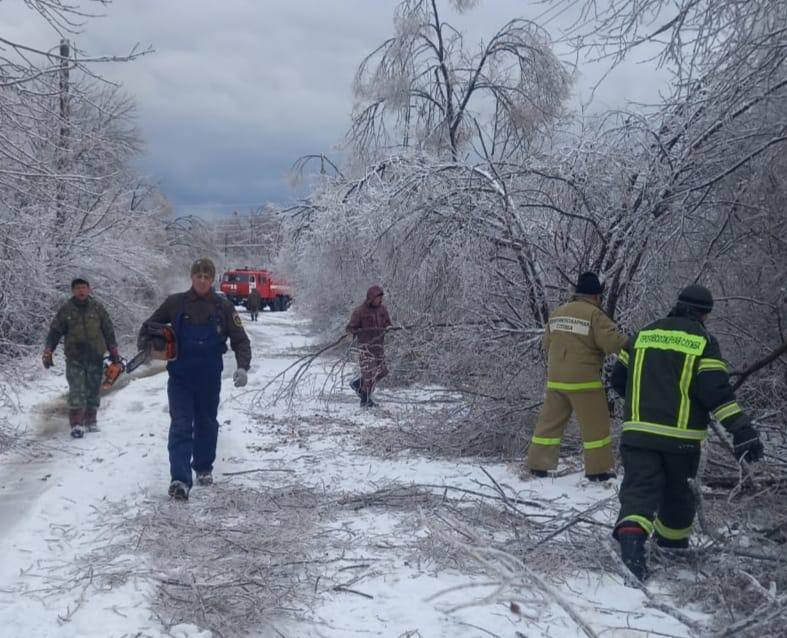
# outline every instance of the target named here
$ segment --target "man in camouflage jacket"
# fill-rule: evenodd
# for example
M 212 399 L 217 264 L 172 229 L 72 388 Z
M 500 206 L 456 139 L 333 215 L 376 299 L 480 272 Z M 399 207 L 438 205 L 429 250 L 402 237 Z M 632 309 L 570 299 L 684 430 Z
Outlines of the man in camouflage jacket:
M 86 428 L 90 432 L 97 430 L 97 411 L 100 403 L 99 392 L 103 371 L 103 357 L 108 350 L 111 361 L 119 361 L 119 355 L 112 322 L 105 308 L 91 296 L 90 284 L 84 279 L 78 278 L 71 282 L 72 297 L 62 305 L 52 321 L 46 338 L 42 361 L 45 368 L 53 366 L 53 353 L 61 338 L 65 337 L 64 348 L 66 359 L 66 375 L 69 387 L 69 420 L 73 438 L 81 438 Z

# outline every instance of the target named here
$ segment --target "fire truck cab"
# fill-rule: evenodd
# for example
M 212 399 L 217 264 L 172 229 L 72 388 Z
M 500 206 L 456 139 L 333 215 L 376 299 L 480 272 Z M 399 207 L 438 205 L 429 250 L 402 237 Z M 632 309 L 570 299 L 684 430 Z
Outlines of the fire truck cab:
M 275 280 L 268 270 L 245 267 L 227 271 L 223 274 L 220 285 L 221 292 L 236 305 L 245 305 L 250 291 L 254 287 L 259 291 L 263 306 L 267 305 L 271 311 L 283 311 L 287 310 L 292 300 L 292 294 L 290 288 L 286 282 L 279 280 Z

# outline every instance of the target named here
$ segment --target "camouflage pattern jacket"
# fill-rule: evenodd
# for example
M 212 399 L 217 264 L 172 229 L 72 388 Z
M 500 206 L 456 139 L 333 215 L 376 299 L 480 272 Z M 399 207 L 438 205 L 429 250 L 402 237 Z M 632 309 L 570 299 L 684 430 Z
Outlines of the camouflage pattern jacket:
M 90 362 L 100 362 L 110 347 L 116 347 L 117 343 L 112 322 L 104 306 L 90 296 L 85 302 L 80 302 L 73 297 L 62 305 L 53 319 L 44 345 L 54 351 L 61 338 L 65 337 L 64 352 L 66 357 L 75 361 Z

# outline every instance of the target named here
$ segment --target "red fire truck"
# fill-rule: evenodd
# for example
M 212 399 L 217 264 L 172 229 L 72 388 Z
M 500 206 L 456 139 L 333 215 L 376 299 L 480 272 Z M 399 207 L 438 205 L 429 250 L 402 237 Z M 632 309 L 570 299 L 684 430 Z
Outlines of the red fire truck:
M 274 279 L 268 271 L 264 269 L 250 268 L 246 267 L 227 271 L 223 274 L 219 289 L 236 305 L 245 304 L 252 286 L 256 287 L 261 297 L 263 307 L 267 305 L 271 311 L 283 311 L 287 310 L 292 300 L 292 293 L 288 284 L 281 280 Z

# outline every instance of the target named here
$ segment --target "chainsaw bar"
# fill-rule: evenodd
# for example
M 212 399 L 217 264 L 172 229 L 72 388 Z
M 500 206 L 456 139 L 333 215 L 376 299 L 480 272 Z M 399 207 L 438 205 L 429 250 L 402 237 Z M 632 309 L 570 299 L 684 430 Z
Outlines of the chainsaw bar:
M 147 361 L 149 357 L 149 350 L 142 350 L 136 354 L 133 358 L 126 363 L 125 370 L 126 373 L 130 373 L 138 367 Z

